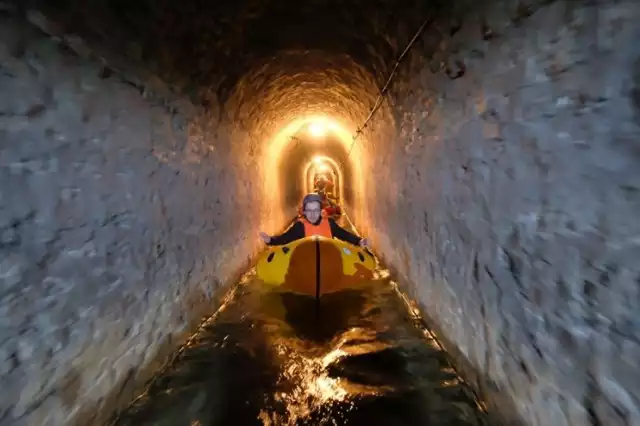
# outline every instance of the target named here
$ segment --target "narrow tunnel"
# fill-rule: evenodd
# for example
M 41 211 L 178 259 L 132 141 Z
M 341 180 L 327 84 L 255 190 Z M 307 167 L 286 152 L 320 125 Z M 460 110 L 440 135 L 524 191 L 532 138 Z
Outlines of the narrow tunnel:
M 130 390 L 146 381 L 157 360 L 175 350 L 264 248 L 257 231 L 278 232 L 290 222 L 309 183 L 307 167 L 317 157 L 325 157 L 337 179 L 339 197 L 350 218 L 418 306 L 468 381 L 508 425 L 634 425 L 640 423 L 640 146 L 640 3 L 632 0 L 406 0 L 220 1 L 118 0 L 0 1 L 0 383 L 0 425 L 86 425 L 87 413 L 133 398 Z M 322 123 L 327 134 L 309 129 Z
M 278 172 L 277 186 L 281 189 L 287 208 L 296 208 L 299 204 L 301 197 L 306 193 L 313 192 L 319 188 L 317 184 L 320 179 L 323 183 L 322 189 L 332 193 L 338 200 L 353 204 L 354 198 L 355 177 L 353 164 L 349 161 L 349 144 L 353 143 L 352 138 L 346 139 L 344 131 L 340 129 L 336 123 L 324 121 L 322 117 L 313 119 L 309 124 L 301 125 L 299 130 L 290 137 L 280 156 L 280 163 L 276 162 L 273 166 Z

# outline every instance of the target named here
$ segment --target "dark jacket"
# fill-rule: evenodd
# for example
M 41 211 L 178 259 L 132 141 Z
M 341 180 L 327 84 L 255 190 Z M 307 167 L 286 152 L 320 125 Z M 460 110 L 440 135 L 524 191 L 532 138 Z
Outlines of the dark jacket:
M 297 221 L 287 230 L 283 234 L 276 236 L 272 236 L 268 245 L 275 246 L 284 245 L 305 237 L 305 230 L 304 225 L 301 221 L 302 219 Z M 361 238 L 358 236 L 353 234 L 341 227 L 331 218 L 325 218 L 325 220 L 329 220 L 332 236 L 340 240 L 356 245 L 360 244 Z

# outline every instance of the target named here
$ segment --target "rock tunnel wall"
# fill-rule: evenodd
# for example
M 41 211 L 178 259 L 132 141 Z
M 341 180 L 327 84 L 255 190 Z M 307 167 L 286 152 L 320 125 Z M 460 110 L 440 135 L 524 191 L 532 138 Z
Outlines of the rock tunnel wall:
M 145 379 L 143 366 L 152 366 L 157 357 L 173 349 L 200 316 L 213 310 L 222 285 L 243 269 L 259 247 L 254 234 L 266 213 L 249 208 L 252 201 L 259 201 L 260 193 L 252 189 L 252 169 L 259 167 L 246 157 L 237 157 L 222 123 L 178 98 L 154 98 L 148 87 L 138 85 L 139 75 L 111 69 L 88 55 L 85 59 L 39 29 L 53 25 L 35 12 L 29 16 L 34 26 L 12 14 L 0 16 L 0 380 L 3 398 L 0 402 L 0 423 L 4 425 L 44 425 L 99 424 L 102 419 L 93 417 L 102 405 L 105 416 L 118 402 L 131 399 L 131 386 Z M 90 48 L 76 45 L 80 52 Z
M 637 2 L 590 2 L 559 1 L 525 7 L 514 2 L 459 2 L 460 9 L 439 21 L 417 44 L 392 86 L 388 109 L 379 114 L 394 114 L 398 131 L 385 134 L 386 124 L 377 127 L 375 119 L 366 129 L 376 185 L 356 221 L 389 263 L 395 266 L 428 316 L 495 408 L 514 425 L 519 417 L 532 425 L 627 425 L 640 423 L 640 321 L 640 243 L 640 147 L 640 25 L 640 8 Z

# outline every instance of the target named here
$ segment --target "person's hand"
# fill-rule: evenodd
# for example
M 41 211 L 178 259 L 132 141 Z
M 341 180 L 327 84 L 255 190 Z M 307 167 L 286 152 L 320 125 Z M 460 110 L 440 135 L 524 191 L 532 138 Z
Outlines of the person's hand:
M 368 239 L 364 238 L 362 238 L 359 243 L 359 246 L 362 247 L 369 247 L 369 243 Z
M 271 241 L 271 237 L 265 233 L 264 232 L 260 232 L 259 234 L 262 240 L 267 244 Z

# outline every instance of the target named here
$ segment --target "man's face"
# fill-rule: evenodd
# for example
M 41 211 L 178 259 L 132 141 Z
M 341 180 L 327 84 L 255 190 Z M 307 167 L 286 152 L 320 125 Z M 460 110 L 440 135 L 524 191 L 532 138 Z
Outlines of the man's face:
M 306 203 L 305 207 L 303 212 L 305 217 L 309 222 L 314 223 L 320 218 L 321 214 L 321 207 L 319 202 L 310 202 Z

